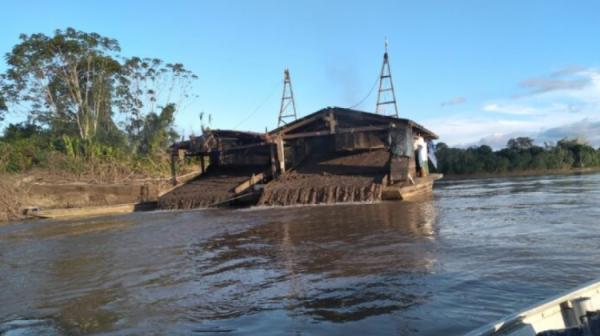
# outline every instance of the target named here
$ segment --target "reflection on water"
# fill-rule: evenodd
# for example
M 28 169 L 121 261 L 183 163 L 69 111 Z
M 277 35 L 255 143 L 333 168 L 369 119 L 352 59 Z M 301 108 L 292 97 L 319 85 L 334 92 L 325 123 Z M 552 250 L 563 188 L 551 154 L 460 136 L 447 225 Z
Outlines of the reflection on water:
M 58 222 L 35 222 L 0 226 L 0 333 L 25 335 L 132 334 L 208 334 L 220 332 L 239 334 L 344 334 L 383 333 L 437 335 L 459 334 L 600 274 L 600 259 L 595 256 L 600 237 L 595 228 L 600 196 L 600 175 L 501 179 L 440 183 L 432 197 L 411 202 L 265 209 L 143 213 L 119 217 Z
M 227 234 L 190 246 L 189 254 L 206 291 L 205 302 L 193 311 L 197 320 L 209 318 L 229 318 L 275 307 L 335 322 L 357 320 L 406 308 L 423 300 L 421 291 L 411 277 L 402 275 L 426 273 L 432 268 L 434 258 L 430 251 L 436 209 L 429 203 L 297 208 L 292 211 L 303 213 L 301 222 L 296 217 L 287 215 L 243 231 Z M 231 303 L 226 307 L 222 307 L 215 316 L 214 308 L 224 301 Z

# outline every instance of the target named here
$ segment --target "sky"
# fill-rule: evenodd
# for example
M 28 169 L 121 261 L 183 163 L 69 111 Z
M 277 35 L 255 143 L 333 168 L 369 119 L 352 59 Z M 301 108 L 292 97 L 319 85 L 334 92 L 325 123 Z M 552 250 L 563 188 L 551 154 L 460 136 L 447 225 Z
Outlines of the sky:
M 180 62 L 199 76 L 192 92 L 198 97 L 176 115 L 176 129 L 186 136 L 200 133 L 199 113 L 211 114 L 213 128 L 262 131 L 276 127 L 285 67 L 290 69 L 298 115 L 303 116 L 328 106 L 350 107 L 364 100 L 356 109 L 375 111 L 376 91 L 370 91 L 379 75 L 386 37 L 389 42 L 390 62 L 400 117 L 413 119 L 439 134 L 441 141 L 456 146 L 487 144 L 499 149 L 513 136 L 532 136 L 539 143 L 555 141 L 563 137 L 581 137 L 600 147 L 600 28 L 600 1 L 528 1 L 518 0 L 488 1 L 282 1 L 185 1 L 181 0 L 159 1 L 21 1 L 3 0 L 0 27 L 0 53 L 5 54 L 17 43 L 19 34 L 46 33 L 70 27 L 118 39 L 124 56 L 158 57 L 168 62 Z M 4 124 L 21 120 L 23 116 L 12 114 Z M 0 71 L 6 70 L 6 64 L 0 61 Z

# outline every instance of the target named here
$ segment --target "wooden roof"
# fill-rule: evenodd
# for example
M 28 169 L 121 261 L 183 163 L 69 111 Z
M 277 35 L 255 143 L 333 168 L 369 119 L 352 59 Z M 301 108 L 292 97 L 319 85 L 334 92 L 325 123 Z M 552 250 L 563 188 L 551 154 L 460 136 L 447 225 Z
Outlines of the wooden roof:
M 185 149 L 190 150 L 192 147 L 192 143 L 197 143 L 201 144 L 207 140 L 211 137 L 226 141 L 229 140 L 236 141 L 249 144 L 252 143 L 259 143 L 265 140 L 265 134 L 261 133 L 245 131 L 230 130 L 216 129 L 211 130 L 207 130 L 204 135 L 192 137 L 188 140 L 176 142 L 169 147 L 172 149 Z
M 337 118 L 346 118 L 352 121 L 353 126 L 361 127 L 367 127 L 375 125 L 409 125 L 413 127 L 413 130 L 419 133 L 424 137 L 428 139 L 438 139 L 438 135 L 421 125 L 409 119 L 399 118 L 351 109 L 338 107 L 328 107 L 296 120 L 273 130 L 267 134 L 271 135 L 286 134 L 306 126 L 314 122 L 323 121 L 328 115 L 332 114 Z
M 215 136 L 221 138 L 233 138 L 243 140 L 249 140 L 260 141 L 264 139 L 264 133 L 246 131 L 228 130 L 222 129 L 216 129 L 210 130 L 206 134 L 211 133 Z
M 195 137 L 189 140 L 178 142 L 169 147 L 173 149 L 183 149 L 192 150 L 195 144 L 202 145 L 209 142 L 210 138 L 216 138 L 222 141 L 232 141 L 237 143 L 238 148 L 245 148 L 263 145 L 272 141 L 274 137 L 281 136 L 286 140 L 315 136 L 328 135 L 336 133 L 345 133 L 383 131 L 402 125 L 410 125 L 414 132 L 419 132 L 425 139 L 438 139 L 437 135 L 423 126 L 409 119 L 388 116 L 340 107 L 327 107 L 266 133 L 216 129 L 208 131 L 201 136 Z M 331 117 L 335 118 L 336 129 L 330 129 L 326 121 Z

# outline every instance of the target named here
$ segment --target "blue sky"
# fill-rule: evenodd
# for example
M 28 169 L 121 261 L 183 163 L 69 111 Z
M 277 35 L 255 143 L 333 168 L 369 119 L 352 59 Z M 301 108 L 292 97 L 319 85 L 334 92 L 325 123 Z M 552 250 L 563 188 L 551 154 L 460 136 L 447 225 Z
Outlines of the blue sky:
M 119 39 L 123 55 L 159 57 L 169 62 L 181 62 L 200 76 L 193 89 L 198 98 L 177 116 L 177 129 L 187 135 L 200 129 L 198 114 L 203 111 L 212 114 L 214 128 L 234 128 L 261 131 L 276 125 L 283 69 L 290 68 L 299 116 L 305 115 L 327 106 L 352 106 L 364 98 L 376 79 L 381 65 L 384 37 L 388 38 L 392 72 L 401 116 L 414 119 L 440 134 L 441 140 L 454 145 L 488 143 L 498 147 L 513 135 L 531 135 L 542 141 L 555 141 L 558 136 L 581 136 L 600 146 L 600 25 L 598 21 L 600 3 L 591 1 L 227 1 L 4 1 L 2 5 L 3 18 L 0 24 L 0 52 L 5 53 L 17 42 L 19 33 L 52 33 L 54 29 L 72 27 Z M 358 108 L 368 111 L 374 111 L 375 92 Z M 12 115 L 8 121 L 18 121 L 22 116 Z M 0 63 L 0 72 L 6 64 Z

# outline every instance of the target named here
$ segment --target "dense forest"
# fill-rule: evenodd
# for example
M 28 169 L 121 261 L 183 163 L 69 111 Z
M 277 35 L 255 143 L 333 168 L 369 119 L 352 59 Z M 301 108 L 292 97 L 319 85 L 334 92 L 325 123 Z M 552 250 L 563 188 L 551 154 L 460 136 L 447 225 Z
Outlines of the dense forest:
M 121 48 L 118 41 L 95 33 L 88 33 L 69 28 L 65 30 L 56 30 L 52 36 L 41 34 L 21 35 L 18 43 L 5 55 L 6 71 L 0 74 L 0 121 L 8 116 L 25 122 L 8 124 L 0 138 L 0 172 L 23 172 L 38 168 L 48 171 L 94 176 L 98 179 L 135 174 L 146 176 L 164 175 L 168 170 L 166 147 L 179 137 L 173 128 L 175 114 L 194 98 L 192 87 L 197 76 L 179 63 L 167 63 L 157 58 L 127 57 L 120 54 Z
M 600 149 L 595 149 L 584 141 L 564 139 L 553 145 L 548 143 L 543 147 L 534 145 L 534 140 L 525 136 L 508 140 L 507 147 L 494 152 L 491 147 L 484 145 L 478 147 L 462 148 L 451 148 L 443 143 L 438 143 L 436 147 L 436 155 L 438 159 L 438 170 L 444 174 L 453 175 L 486 174 L 498 174 L 514 172 L 554 170 L 566 170 L 576 168 L 600 168 Z

